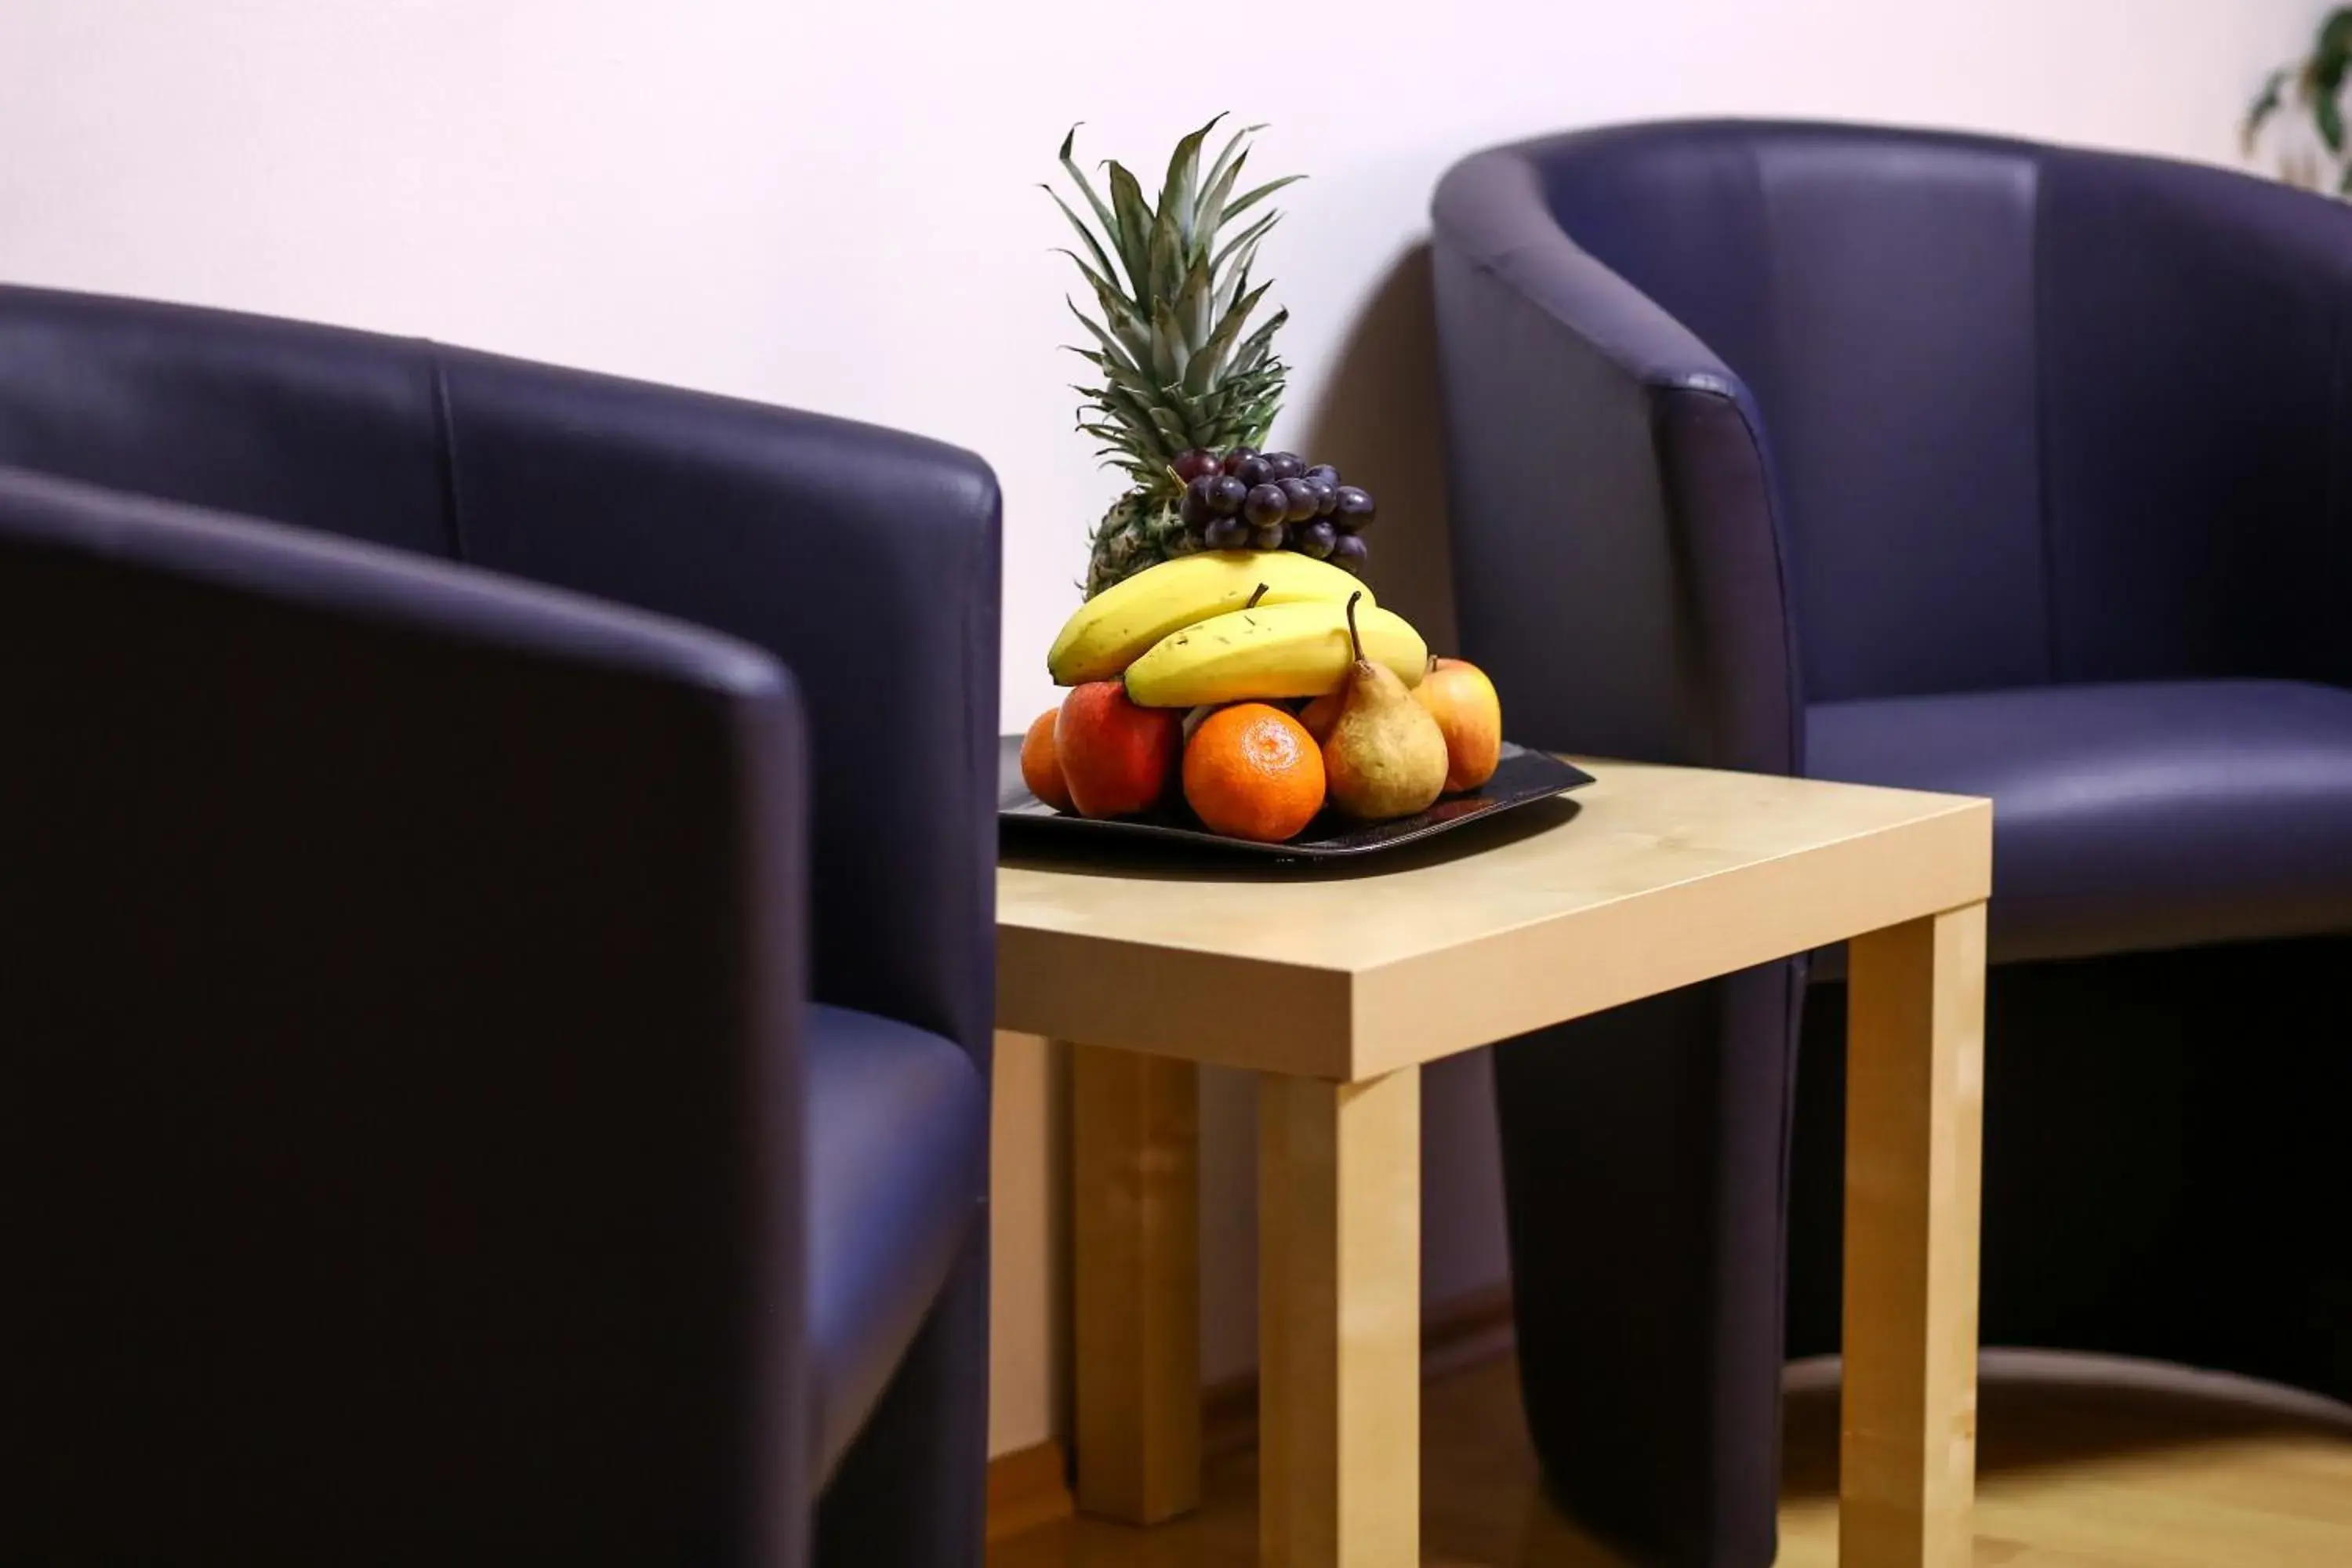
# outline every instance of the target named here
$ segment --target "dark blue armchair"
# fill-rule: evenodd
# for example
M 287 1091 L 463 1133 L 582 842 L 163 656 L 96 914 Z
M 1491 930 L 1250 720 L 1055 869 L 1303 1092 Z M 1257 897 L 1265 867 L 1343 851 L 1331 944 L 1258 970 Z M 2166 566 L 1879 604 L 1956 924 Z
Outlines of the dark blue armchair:
M 985 1458 L 987 1090 L 992 1012 L 999 502 L 992 475 L 968 454 L 880 429 L 406 342 L 176 307 L 0 289 L 0 1230 L 11 1281 L 0 1297 L 0 1559 L 12 1563 L 673 1563 L 976 1564 Z
M 1462 641 L 1507 695 L 1516 739 L 1629 757 L 1990 795 L 1997 805 L 1989 1018 L 1983 1326 L 1988 1342 L 2108 1350 L 2232 1369 L 2352 1397 L 2352 1251 L 2328 1237 L 2352 1194 L 2339 1129 L 2352 1075 L 2352 210 L 2215 169 L 1975 138 L 1822 125 L 1697 122 L 1597 131 L 1486 152 L 1454 168 L 1435 195 L 1435 252 Z M 1835 1349 L 1843 996 L 1830 955 L 1771 967 L 1572 1026 L 1538 1049 L 1502 1047 L 1497 1072 L 1528 1413 L 1557 1497 L 1597 1527 L 1662 1562 L 1756 1566 L 1770 1562 L 1781 1352 Z

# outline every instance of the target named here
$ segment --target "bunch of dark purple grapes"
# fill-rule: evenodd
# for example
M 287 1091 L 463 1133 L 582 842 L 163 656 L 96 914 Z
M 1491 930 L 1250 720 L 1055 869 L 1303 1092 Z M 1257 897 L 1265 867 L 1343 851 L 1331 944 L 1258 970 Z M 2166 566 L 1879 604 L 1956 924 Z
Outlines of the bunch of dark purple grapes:
M 1181 507 L 1181 521 L 1202 547 L 1210 549 L 1287 549 L 1360 573 L 1369 558 L 1360 531 L 1375 519 L 1375 502 L 1364 489 L 1342 483 L 1338 469 L 1328 463 L 1310 467 L 1290 451 L 1262 454 L 1244 446 L 1221 455 L 1204 448 L 1189 449 L 1175 461 L 1173 470 L 1185 486 Z

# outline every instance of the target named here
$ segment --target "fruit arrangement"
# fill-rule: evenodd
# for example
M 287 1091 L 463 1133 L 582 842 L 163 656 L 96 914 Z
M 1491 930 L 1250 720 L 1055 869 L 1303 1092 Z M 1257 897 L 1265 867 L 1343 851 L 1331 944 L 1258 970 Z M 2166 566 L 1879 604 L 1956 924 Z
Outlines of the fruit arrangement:
M 1286 310 L 1249 324 L 1269 285 L 1251 282 L 1258 248 L 1281 215 L 1269 208 L 1240 221 L 1297 175 L 1240 188 L 1255 126 L 1234 133 L 1204 165 L 1205 144 L 1222 115 L 1179 142 L 1154 204 L 1129 169 L 1108 163 L 1107 200 L 1073 159 L 1074 130 L 1058 157 L 1094 221 L 1053 195 L 1084 249 L 1067 252 L 1097 303 L 1093 317 L 1070 302 L 1093 344 L 1071 349 L 1100 375 L 1082 395 L 1078 426 L 1133 482 L 1093 531 L 1083 604 L 1055 638 L 1047 664 L 1068 697 L 1030 726 L 1020 756 L 1031 793 L 1057 809 L 1097 818 L 1155 813 L 1180 798 L 1212 831 L 1266 843 L 1293 839 L 1327 808 L 1365 822 L 1417 816 L 1444 794 L 1482 787 L 1500 761 L 1500 711 L 1491 682 L 1461 660 L 1432 659 L 1423 638 L 1359 581 L 1376 502 L 1330 465 L 1262 447 L 1280 405 L 1287 370 L 1273 348 Z
M 1486 678 L 1465 661 L 1431 658 L 1422 636 L 1349 573 L 1295 550 L 1203 550 L 1151 566 L 1088 600 L 1067 621 L 1048 655 L 1049 670 L 1069 695 L 1032 722 L 1020 752 L 1024 779 L 1034 795 L 1056 809 L 1097 818 L 1156 813 L 1178 797 L 1210 831 L 1260 842 L 1288 842 L 1328 808 L 1358 821 L 1383 821 L 1425 812 L 1442 795 L 1478 789 L 1500 762 L 1500 706 Z
M 1376 505 L 1367 490 L 1341 483 L 1338 468 L 1327 463 L 1309 467 L 1296 453 L 1262 453 L 1243 446 L 1221 455 L 1204 448 L 1190 449 L 1176 459 L 1171 470 L 1185 485 L 1178 513 L 1186 533 L 1171 552 L 1183 554 L 1191 550 L 1289 550 L 1360 573 L 1369 555 L 1360 532 L 1374 520 Z

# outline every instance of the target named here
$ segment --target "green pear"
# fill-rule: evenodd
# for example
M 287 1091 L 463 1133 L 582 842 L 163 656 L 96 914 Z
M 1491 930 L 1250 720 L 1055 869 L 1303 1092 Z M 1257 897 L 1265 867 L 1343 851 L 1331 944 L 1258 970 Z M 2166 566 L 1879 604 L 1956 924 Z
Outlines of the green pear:
M 1437 721 L 1391 668 L 1364 656 L 1354 619 L 1358 594 L 1348 600 L 1347 612 L 1355 658 L 1342 689 L 1338 716 L 1322 745 L 1328 801 L 1343 814 L 1366 822 L 1411 816 L 1430 808 L 1444 790 L 1449 765 L 1446 741 Z

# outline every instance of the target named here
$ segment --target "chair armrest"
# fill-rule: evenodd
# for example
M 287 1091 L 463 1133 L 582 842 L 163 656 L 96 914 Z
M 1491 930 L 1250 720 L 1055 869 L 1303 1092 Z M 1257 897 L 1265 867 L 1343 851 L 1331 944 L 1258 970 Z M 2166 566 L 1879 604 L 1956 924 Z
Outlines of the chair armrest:
M 812 881 L 816 999 L 894 1017 L 958 1040 L 984 1063 L 992 1034 L 996 754 L 1001 559 L 998 487 L 985 464 L 966 453 L 894 431 L 740 402 L 461 353 L 444 353 L 456 520 L 464 559 L 717 628 L 768 649 L 793 669 L 808 717 L 814 762 Z
M 807 1504 L 801 1027 L 804 996 L 803 741 L 791 679 L 764 652 L 695 628 L 389 551 L 0 468 L 0 706 L 11 736 L 0 780 L 0 955 L 7 973 L 1 1184 L 21 1284 L 0 1307 L 0 1333 L 42 1349 L 13 1381 L 2 1445 L 19 1458 L 0 1558 L 166 1559 L 350 1560 L 398 1535 L 476 1557 L 526 1535 L 556 1554 L 660 1559 L 682 1540 L 744 1543 L 739 1561 L 798 1563 Z
M 1472 157 L 1447 174 L 1434 198 L 1434 268 L 1449 450 L 1452 539 L 1465 648 L 1511 697 L 1513 738 L 1528 743 L 1652 760 L 1780 773 L 1801 770 L 1801 710 L 1780 524 L 1761 427 L 1748 391 L 1724 363 L 1654 303 L 1577 247 L 1551 218 L 1536 166 L 1506 149 Z

